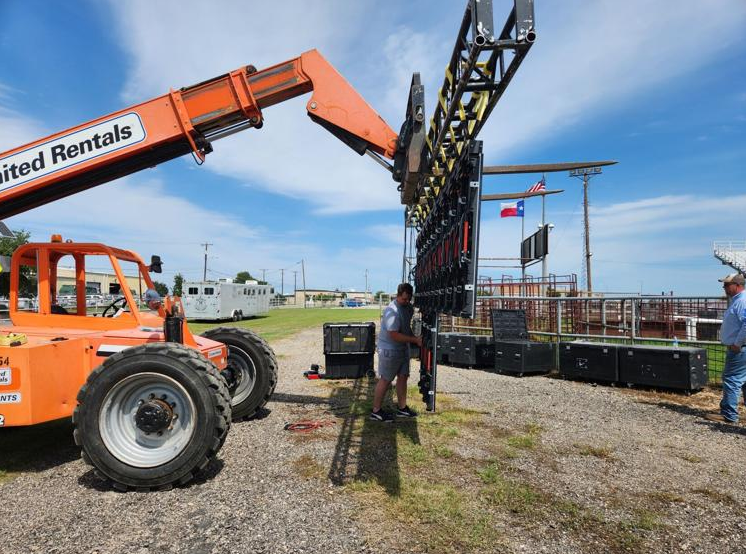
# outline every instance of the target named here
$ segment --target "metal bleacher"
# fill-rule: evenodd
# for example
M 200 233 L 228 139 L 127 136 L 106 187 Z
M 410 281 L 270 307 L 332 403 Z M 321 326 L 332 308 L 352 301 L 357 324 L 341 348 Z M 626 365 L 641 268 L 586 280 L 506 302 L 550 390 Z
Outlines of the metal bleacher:
M 714 256 L 724 264 L 731 267 L 742 274 L 746 274 L 746 241 L 716 241 L 713 245 Z

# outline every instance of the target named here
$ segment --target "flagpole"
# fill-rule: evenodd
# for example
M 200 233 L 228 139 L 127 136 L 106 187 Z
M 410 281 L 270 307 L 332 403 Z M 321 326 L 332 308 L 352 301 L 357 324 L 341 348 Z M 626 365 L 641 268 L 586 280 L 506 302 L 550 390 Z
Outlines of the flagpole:
M 546 290 L 546 283 L 548 279 L 547 270 L 547 253 L 545 252 L 542 258 L 542 279 L 541 294 L 545 296 Z M 546 195 L 543 193 L 541 198 L 542 204 L 542 232 L 545 225 L 545 201 Z M 542 179 L 545 183 L 545 176 L 543 173 Z
M 521 295 L 526 297 L 525 282 L 525 261 L 523 255 L 522 247 L 525 235 L 525 230 L 524 232 L 525 224 L 525 198 L 520 200 L 524 201 L 524 211 L 521 218 L 522 223 L 521 246 Z

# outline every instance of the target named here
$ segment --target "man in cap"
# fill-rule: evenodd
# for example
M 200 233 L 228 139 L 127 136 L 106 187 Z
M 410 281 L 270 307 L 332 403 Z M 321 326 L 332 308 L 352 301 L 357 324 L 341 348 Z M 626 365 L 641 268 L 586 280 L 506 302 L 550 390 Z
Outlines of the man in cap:
M 744 292 L 745 278 L 743 274 L 733 273 L 719 280 L 722 284 L 726 294 L 730 300 L 730 305 L 724 314 L 721 330 L 721 342 L 727 347 L 725 364 L 722 376 L 723 395 L 720 405 L 720 412 L 705 416 L 708 420 L 725 423 L 735 423 L 739 422 L 738 407 L 739 395 L 743 392 L 746 403 L 746 350 L 744 346 L 746 342 L 746 296 Z
M 145 302 L 150 310 L 156 311 L 161 305 L 161 296 L 156 290 L 152 289 L 147 289 L 145 293 L 144 298 Z

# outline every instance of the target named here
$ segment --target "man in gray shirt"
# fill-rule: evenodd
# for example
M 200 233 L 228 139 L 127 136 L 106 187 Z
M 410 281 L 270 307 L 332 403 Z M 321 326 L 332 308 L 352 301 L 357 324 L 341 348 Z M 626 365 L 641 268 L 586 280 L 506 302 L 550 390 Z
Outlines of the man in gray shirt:
M 413 336 L 411 321 L 414 310 L 411 304 L 413 289 L 409 283 L 401 283 L 397 289 L 397 296 L 385 309 L 382 316 L 378 345 L 378 368 L 379 380 L 375 388 L 373 406 L 370 416 L 371 420 L 387 422 L 393 421 L 395 415 L 380 409 L 386 392 L 391 383 L 396 379 L 396 387 L 398 406 L 395 416 L 404 417 L 416 417 L 416 413 L 407 406 L 406 401 L 410 362 L 409 349 L 409 343 L 421 346 L 422 342 L 421 338 Z

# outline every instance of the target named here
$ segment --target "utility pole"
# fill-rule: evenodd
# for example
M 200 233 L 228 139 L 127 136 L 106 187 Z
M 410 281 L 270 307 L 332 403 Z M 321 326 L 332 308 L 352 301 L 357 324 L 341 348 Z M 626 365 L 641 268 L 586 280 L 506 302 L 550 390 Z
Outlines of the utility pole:
M 208 247 L 214 244 L 212 243 L 201 243 L 201 245 L 205 247 L 204 258 L 204 266 L 203 277 L 203 281 L 206 281 L 207 264 L 208 252 Z
M 261 272 L 262 270 L 262 281 L 266 283 L 266 273 L 267 269 L 260 269 Z
M 301 261 L 302 271 L 303 295 L 303 307 L 306 308 L 306 289 L 305 274 L 304 261 L 303 258 Z
M 281 296 L 285 297 L 284 296 L 284 268 L 279 270 L 281 271 Z
M 569 172 L 569 176 L 578 178 L 583 180 L 583 194 L 584 216 L 584 258 L 586 286 L 587 294 L 592 295 L 591 259 L 592 253 L 590 249 L 589 201 L 588 194 L 589 181 L 592 177 L 602 173 L 601 167 L 588 167 L 590 168 L 574 169 Z
M 293 270 L 294 278 L 294 304 L 296 304 L 297 300 L 297 275 L 298 271 L 297 270 Z
M 368 271 L 369 270 L 365 269 L 365 283 L 364 300 L 367 304 L 368 300 Z

